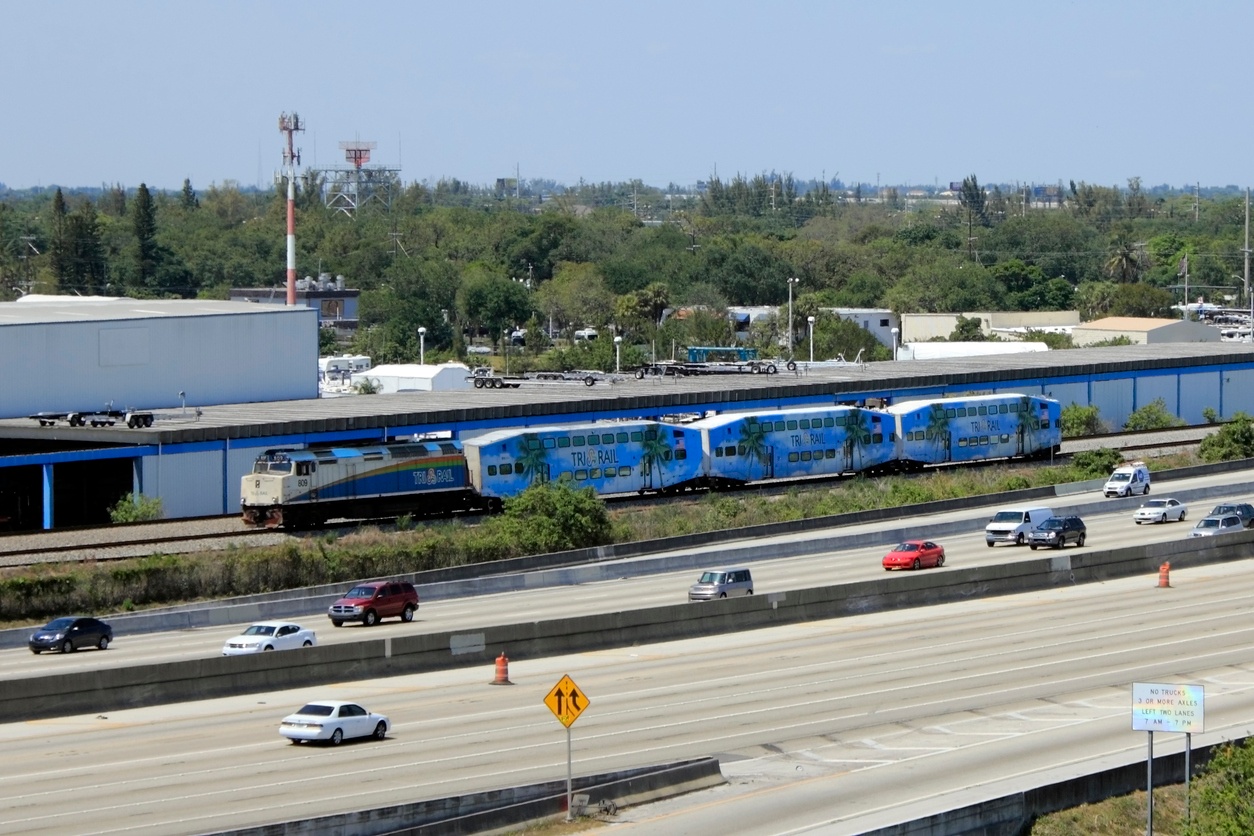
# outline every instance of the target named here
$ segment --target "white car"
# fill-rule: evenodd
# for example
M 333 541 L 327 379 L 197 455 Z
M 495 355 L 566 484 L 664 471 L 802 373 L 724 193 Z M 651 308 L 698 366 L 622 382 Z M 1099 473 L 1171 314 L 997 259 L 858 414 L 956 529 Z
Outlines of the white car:
M 281 621 L 268 621 L 253 624 L 240 635 L 230 639 L 223 645 L 222 654 L 226 656 L 240 655 L 277 650 L 284 650 L 315 646 L 317 642 L 314 631 L 303 628 L 297 624 Z
M 1147 500 L 1134 514 L 1134 519 L 1137 524 L 1148 523 L 1162 523 L 1170 520 L 1183 521 L 1187 514 L 1187 506 L 1174 498 Z
M 1189 533 L 1188 537 L 1192 538 L 1217 535 L 1227 533 L 1235 533 L 1245 529 L 1239 516 L 1234 515 L 1212 515 L 1199 520 L 1195 526 Z
M 371 737 L 383 741 L 391 724 L 386 716 L 370 712 L 358 704 L 340 701 L 309 702 L 300 709 L 282 720 L 279 733 L 296 744 L 306 741 L 325 741 L 334 746 L 349 738 Z

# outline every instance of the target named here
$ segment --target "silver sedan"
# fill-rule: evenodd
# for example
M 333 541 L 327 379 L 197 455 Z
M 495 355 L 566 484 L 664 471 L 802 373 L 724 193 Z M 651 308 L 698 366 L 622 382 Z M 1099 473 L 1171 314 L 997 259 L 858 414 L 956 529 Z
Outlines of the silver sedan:
M 1134 513 L 1134 519 L 1137 524 L 1148 523 L 1161 523 L 1169 521 L 1183 521 L 1187 514 L 1187 505 L 1173 498 L 1160 498 L 1145 501 Z

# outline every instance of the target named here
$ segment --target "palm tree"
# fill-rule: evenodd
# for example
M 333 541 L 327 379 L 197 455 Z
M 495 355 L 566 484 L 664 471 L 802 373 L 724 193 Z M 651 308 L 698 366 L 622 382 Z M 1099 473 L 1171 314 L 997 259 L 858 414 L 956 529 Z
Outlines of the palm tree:
M 755 418 L 747 418 L 741 424 L 738 448 L 744 448 L 743 457 L 755 459 L 763 466 L 764 478 L 773 478 L 773 458 L 771 454 L 771 449 L 766 442 L 766 433 L 761 423 Z
M 931 441 L 938 451 L 944 453 L 939 462 L 947 462 L 952 460 L 952 433 L 945 407 L 940 404 L 932 404 L 928 414 L 928 422 L 925 432 L 925 437 Z
M 671 448 L 667 442 L 664 431 L 658 426 L 651 429 L 646 428 L 642 434 L 641 449 L 641 467 L 645 482 L 644 487 L 653 487 L 653 476 L 655 464 L 659 473 L 659 487 L 665 487 L 663 475 Z
M 1144 251 L 1141 244 L 1132 242 L 1126 239 L 1118 239 L 1112 246 L 1110 256 L 1105 264 L 1105 272 L 1114 281 L 1122 283 L 1133 283 L 1139 281 L 1147 265 Z
M 864 448 L 871 443 L 872 435 L 867 414 L 860 408 L 854 407 L 849 410 L 846 419 L 846 435 L 844 447 L 846 470 L 861 470 Z M 854 459 L 855 451 L 857 455 L 857 466 L 855 466 Z
M 1022 456 L 1029 455 L 1036 452 L 1036 431 L 1039 427 L 1039 421 L 1032 409 L 1032 402 L 1026 398 L 1021 401 L 1020 410 L 1017 416 L 1016 434 L 1017 438 L 1017 455 Z
M 515 467 L 517 472 L 524 472 L 528 474 L 530 484 L 549 481 L 549 469 L 546 452 L 538 435 L 534 433 L 525 433 L 520 440 L 520 453 L 516 456 Z

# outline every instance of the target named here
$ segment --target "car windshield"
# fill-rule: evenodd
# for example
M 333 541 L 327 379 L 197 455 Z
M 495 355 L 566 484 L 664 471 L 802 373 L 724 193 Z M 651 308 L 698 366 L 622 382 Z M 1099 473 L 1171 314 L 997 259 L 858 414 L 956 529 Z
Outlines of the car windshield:
M 1051 518 L 1042 523 L 1039 527 L 1039 530 L 1060 530 L 1063 526 L 1062 520 Z
M 1141 507 L 1148 508 L 1162 508 L 1167 506 L 1167 502 L 1164 500 L 1152 500 L 1146 503 Z
M 725 573 L 708 571 L 703 573 L 699 579 L 698 583 L 706 583 L 710 584 L 723 582 Z
M 905 542 L 896 546 L 893 551 L 900 552 L 913 552 L 919 550 L 919 545 L 911 542 Z
M 1211 518 L 1207 517 L 1199 521 L 1196 527 L 1200 529 L 1217 528 L 1220 526 L 1220 520 L 1217 518 Z
M 75 619 L 68 617 L 56 619 L 48 623 L 44 629 L 51 630 L 61 630 L 66 629 L 73 625 Z
M 994 522 L 1021 522 L 1023 519 L 1023 513 L 1014 511 L 1003 511 L 997 513 L 992 520 Z
M 296 713 L 301 715 L 316 716 L 331 716 L 334 711 L 334 706 L 322 704 L 307 704 Z
M 375 593 L 375 588 L 368 586 L 362 586 L 351 589 L 344 597 L 349 598 L 372 598 Z
M 1110 481 L 1115 482 L 1124 481 L 1128 481 L 1130 478 L 1130 474 L 1126 473 L 1115 473 L 1111 475 L 1109 482 Z
M 275 634 L 276 627 L 272 625 L 257 624 L 249 627 L 242 635 L 248 636 L 259 635 L 269 636 Z

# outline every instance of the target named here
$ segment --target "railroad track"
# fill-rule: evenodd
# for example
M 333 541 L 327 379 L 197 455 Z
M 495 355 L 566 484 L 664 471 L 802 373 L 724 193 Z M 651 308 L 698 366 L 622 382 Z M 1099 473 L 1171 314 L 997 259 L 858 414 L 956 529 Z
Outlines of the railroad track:
M 111 561 L 149 555 L 158 552 L 186 552 L 218 550 L 235 545 L 255 546 L 274 545 L 299 536 L 335 531 L 350 531 L 366 523 L 388 524 L 391 520 L 362 520 L 350 524 L 336 523 L 296 533 L 262 529 L 243 528 L 238 515 L 97 527 L 88 527 L 0 536 L 0 567 L 16 567 L 59 562 Z M 1204 437 L 1218 430 L 1218 425 L 1198 425 L 1153 431 L 1104 434 L 1063 441 L 1061 455 L 1065 457 L 1081 451 L 1110 447 L 1128 453 L 1172 452 L 1197 446 Z M 814 489 L 833 480 L 824 478 L 790 480 L 768 484 L 754 484 L 728 493 L 740 494 L 751 492 L 757 496 L 781 495 L 799 489 Z M 625 510 L 652 505 L 659 501 L 658 497 L 621 496 L 608 498 L 612 507 Z M 661 497 L 661 501 L 685 503 L 701 501 L 707 491 Z

